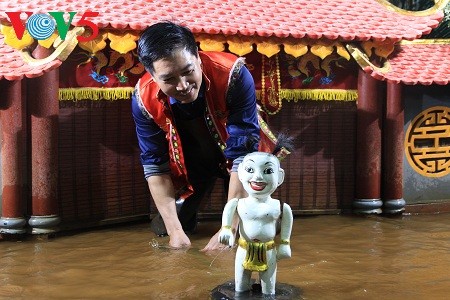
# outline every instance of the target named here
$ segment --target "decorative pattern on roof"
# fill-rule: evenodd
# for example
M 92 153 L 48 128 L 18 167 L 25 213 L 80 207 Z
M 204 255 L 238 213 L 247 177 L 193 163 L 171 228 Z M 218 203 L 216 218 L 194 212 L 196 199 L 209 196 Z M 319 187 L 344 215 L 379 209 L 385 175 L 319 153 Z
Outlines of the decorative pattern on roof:
M 450 80 L 450 40 L 419 40 L 412 42 L 401 42 L 396 50 L 389 59 L 388 63 L 384 69 L 375 67 L 365 64 L 360 64 L 363 69 L 376 79 L 396 83 L 403 83 L 409 85 L 417 85 L 415 84 L 428 85 L 434 84 L 443 85 L 447 85 Z
M 24 61 L 20 54 L 14 49 L 8 46 L 4 45 L 4 39 L 2 35 L 0 35 L 0 80 L 4 78 L 8 80 L 19 80 L 25 77 L 31 78 L 38 77 L 42 75 L 46 72 L 50 71 L 60 66 L 63 63 L 59 60 L 54 60 L 46 64 L 38 66 L 34 66 L 30 65 Z

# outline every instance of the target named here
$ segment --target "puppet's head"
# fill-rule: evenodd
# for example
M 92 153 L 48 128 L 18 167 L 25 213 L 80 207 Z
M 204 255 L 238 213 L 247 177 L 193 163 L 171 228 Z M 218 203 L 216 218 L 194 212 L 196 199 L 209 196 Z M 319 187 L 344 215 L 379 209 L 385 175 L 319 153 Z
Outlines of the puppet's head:
M 262 152 L 254 152 L 246 155 L 243 160 L 239 165 L 238 170 L 238 176 L 249 196 L 252 196 L 257 198 L 271 195 L 284 180 L 284 170 L 280 167 L 280 163 L 277 157 L 273 154 Z

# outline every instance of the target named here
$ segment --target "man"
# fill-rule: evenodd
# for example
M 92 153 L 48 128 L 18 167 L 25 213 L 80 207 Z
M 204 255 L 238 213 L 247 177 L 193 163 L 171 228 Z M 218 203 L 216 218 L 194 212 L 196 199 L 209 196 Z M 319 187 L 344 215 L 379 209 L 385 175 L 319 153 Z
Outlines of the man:
M 145 176 L 152 196 L 160 215 L 152 220 L 152 230 L 159 235 L 167 234 L 170 236 L 169 245 L 174 248 L 189 247 L 191 243 L 186 233 L 196 229 L 196 212 L 204 195 L 210 190 L 216 178 L 221 177 L 229 180 L 228 199 L 245 197 L 246 193 L 238 179 L 236 171 L 239 163 L 246 154 L 257 150 L 268 151 L 271 143 L 265 143 L 265 137 L 260 141 L 252 144 L 248 141 L 260 140 L 260 129 L 258 120 L 254 82 L 242 59 L 229 53 L 217 52 L 199 52 L 192 32 L 185 27 L 171 22 L 160 22 L 149 27 L 142 33 L 138 43 L 138 55 L 147 72 L 137 84 L 132 99 L 132 108 Z M 203 250 L 219 249 L 218 232 L 210 241 Z

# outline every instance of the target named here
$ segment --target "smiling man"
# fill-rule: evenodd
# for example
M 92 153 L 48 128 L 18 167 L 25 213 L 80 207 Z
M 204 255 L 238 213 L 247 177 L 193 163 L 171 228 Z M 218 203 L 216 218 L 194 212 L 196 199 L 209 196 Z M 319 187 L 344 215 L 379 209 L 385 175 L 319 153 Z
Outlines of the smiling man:
M 189 247 L 191 243 L 186 233 L 196 230 L 198 208 L 203 197 L 212 187 L 217 178 L 224 178 L 228 189 L 228 199 L 245 196 L 245 191 L 238 179 L 236 171 L 239 163 L 246 154 L 259 149 L 265 151 L 271 147 L 261 141 L 255 143 L 249 148 L 249 141 L 260 141 L 260 129 L 258 121 L 254 81 L 243 60 L 230 53 L 198 51 L 197 44 L 191 31 L 187 28 L 171 22 L 160 22 L 149 27 L 142 33 L 138 43 L 138 55 L 147 72 L 138 83 L 132 98 L 132 109 L 145 177 L 159 213 L 152 221 L 151 228 L 157 235 L 170 235 L 169 245 L 175 248 Z M 214 250 L 220 247 L 216 234 L 203 250 Z

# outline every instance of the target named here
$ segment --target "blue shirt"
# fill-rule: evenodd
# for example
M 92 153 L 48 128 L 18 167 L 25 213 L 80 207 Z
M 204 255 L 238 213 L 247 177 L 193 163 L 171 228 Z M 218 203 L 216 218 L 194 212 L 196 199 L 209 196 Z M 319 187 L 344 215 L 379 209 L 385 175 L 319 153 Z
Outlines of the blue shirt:
M 225 159 L 232 160 L 241 157 L 250 152 L 257 150 L 258 146 L 256 143 L 252 149 L 248 149 L 246 143 L 249 137 L 252 136 L 258 140 L 260 131 L 258 122 L 255 90 L 254 81 L 250 73 L 246 67 L 242 67 L 237 80 L 230 93 L 229 102 L 227 106 L 229 110 L 229 115 L 227 119 L 226 128 L 229 135 L 224 152 Z M 145 117 L 139 107 L 134 93 L 132 96 L 132 113 L 136 126 L 136 132 L 139 145 L 141 152 L 140 156 L 146 177 L 157 174 L 169 173 L 169 147 L 166 138 L 166 134 L 154 121 Z M 176 124 L 178 120 L 189 120 L 204 115 L 205 111 L 205 88 L 202 84 L 198 97 L 195 101 L 185 104 L 178 102 L 176 99 L 170 98 L 170 103 L 174 116 L 174 123 Z

